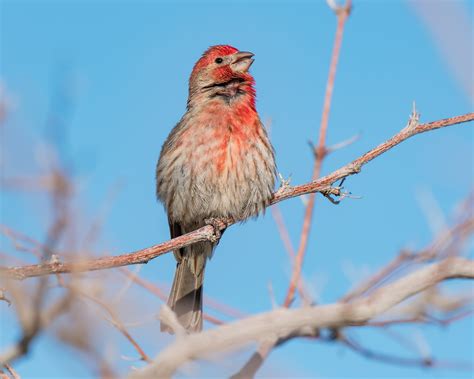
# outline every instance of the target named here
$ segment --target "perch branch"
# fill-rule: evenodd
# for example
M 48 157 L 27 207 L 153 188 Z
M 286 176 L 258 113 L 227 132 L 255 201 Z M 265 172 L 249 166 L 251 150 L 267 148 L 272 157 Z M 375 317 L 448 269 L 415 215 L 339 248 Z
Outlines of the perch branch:
M 136 264 L 141 264 L 175 249 L 190 245 L 197 242 L 211 240 L 215 237 L 214 226 L 207 225 L 199 229 L 168 241 L 135 252 L 114 256 L 105 257 L 77 262 L 66 263 L 55 261 L 48 263 L 16 267 L 0 267 L 0 276 L 16 279 L 22 279 L 60 273 L 82 272 L 105 269 Z M 298 186 L 284 186 L 274 193 L 271 205 L 282 201 L 305 194 L 317 192 L 327 195 L 340 196 L 341 192 L 340 188 L 331 186 L 336 182 L 346 177 L 359 173 L 364 165 L 414 135 L 449 126 L 468 122 L 474 120 L 474 113 L 457 116 L 424 124 L 410 123 L 396 135 L 348 164 L 329 174 L 317 180 Z M 237 222 L 232 220 L 222 220 L 220 224 L 221 230 Z

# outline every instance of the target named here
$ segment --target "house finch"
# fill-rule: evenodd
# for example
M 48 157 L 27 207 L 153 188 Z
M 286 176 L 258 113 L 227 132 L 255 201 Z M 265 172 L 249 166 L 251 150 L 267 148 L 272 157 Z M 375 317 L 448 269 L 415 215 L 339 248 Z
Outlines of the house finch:
M 189 82 L 189 94 L 186 113 L 170 133 L 162 148 L 156 170 L 157 197 L 164 205 L 168 215 L 171 237 L 175 238 L 205 225 L 209 219 L 228 218 L 240 220 L 255 216 L 269 204 L 274 186 L 276 170 L 273 149 L 255 107 L 255 97 L 254 80 L 248 71 L 253 61 L 253 53 L 240 51 L 228 45 L 211 46 L 195 64 Z M 202 288 L 206 260 L 211 256 L 216 243 L 200 242 L 190 246 L 178 249 L 173 252 L 178 263 L 168 303 L 185 329 L 190 332 L 200 331 L 202 327 Z M 167 325 L 161 324 L 161 330 L 172 332 Z

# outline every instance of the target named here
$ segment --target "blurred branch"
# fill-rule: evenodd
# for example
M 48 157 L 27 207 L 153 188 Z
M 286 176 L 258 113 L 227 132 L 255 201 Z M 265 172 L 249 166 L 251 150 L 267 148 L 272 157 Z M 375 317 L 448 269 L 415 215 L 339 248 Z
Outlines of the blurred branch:
M 321 174 L 322 166 L 324 160 L 330 152 L 326 145 L 326 139 L 336 73 L 344 31 L 344 27 L 352 9 L 352 0 L 346 0 L 344 6 L 339 6 L 332 0 L 328 0 L 327 4 L 334 12 L 337 18 L 336 30 L 325 93 L 317 147 L 310 141 L 310 145 L 315 158 L 313 167 L 312 178 L 313 182 L 319 178 Z M 296 289 L 300 294 L 301 298 L 307 298 L 303 290 L 303 284 L 301 278 L 302 267 L 307 248 L 314 211 L 315 197 L 316 193 L 314 192 L 309 195 L 305 210 L 298 248 L 296 255 L 292 250 L 292 272 L 290 282 L 283 305 L 285 307 L 290 307 L 294 300 Z M 242 378 L 254 377 L 256 373 L 278 341 L 274 344 L 268 343 L 262 344 L 243 367 L 232 377 L 233 379 Z M 324 194 L 328 199 L 336 203 L 329 194 Z M 278 229 L 282 230 L 281 225 Z
M 12 379 L 20 379 L 20 377 L 16 371 L 14 370 L 12 366 L 8 364 L 4 364 L 5 369 L 7 370 L 10 375 Z M 10 377 L 6 376 L 7 379 L 10 379 L 8 378 Z
M 11 302 L 5 294 L 5 290 L 4 288 L 0 288 L 0 299 L 1 301 L 5 301 L 8 305 L 9 307 L 11 304 Z
M 337 23 L 336 34 L 334 42 L 325 94 L 321 123 L 317 147 L 313 148 L 314 153 L 316 158 L 313 166 L 312 181 L 314 181 L 320 177 L 323 162 L 328 152 L 326 145 L 326 139 L 333 92 L 337 67 L 338 64 L 345 24 L 350 14 L 352 6 L 351 0 L 347 0 L 344 6 L 339 7 L 328 1 L 329 5 L 337 15 Z M 294 299 L 296 289 L 300 280 L 303 262 L 307 248 L 314 209 L 315 197 L 316 193 L 312 192 L 309 196 L 305 211 L 299 246 L 293 264 L 293 269 L 289 287 L 284 302 L 285 307 L 290 306 Z
M 452 1 L 441 1 L 417 0 L 407 2 L 415 11 L 428 30 L 431 34 L 431 39 L 439 51 L 443 59 L 448 65 L 456 80 L 458 85 L 463 89 L 471 101 L 474 100 L 474 78 L 472 74 L 473 54 L 472 56 L 473 36 L 472 12 L 469 8 L 468 2 Z
M 0 267 L 0 276 L 16 279 L 22 279 L 59 273 L 83 272 L 137 264 L 143 264 L 152 259 L 171 251 L 197 242 L 216 239 L 214 226 L 207 225 L 194 231 L 173 239 L 148 248 L 116 256 L 104 257 L 78 262 L 64 263 L 57 261 L 34 265 L 15 267 Z M 402 142 L 415 135 L 433 130 L 474 120 L 474 112 L 462 115 L 423 124 L 418 124 L 418 116 L 415 112 L 406 127 L 393 137 L 348 164 L 329 174 L 319 179 L 303 185 L 281 187 L 275 194 L 270 204 L 275 204 L 282 201 L 309 193 L 319 192 L 326 196 L 344 196 L 340 187 L 332 187 L 333 184 L 342 179 L 360 172 L 363 166 L 369 162 Z M 221 230 L 237 222 L 233 220 L 219 220 Z
M 42 244 L 35 240 L 31 238 L 4 225 L 0 225 L 0 232 L 4 235 L 9 238 L 14 247 L 16 251 L 21 251 L 33 254 L 37 258 L 41 258 L 41 249 L 43 249 Z
M 295 253 L 294 248 L 287 228 L 282 214 L 280 209 L 276 203 L 275 205 L 270 208 L 272 215 L 277 226 L 278 231 L 290 259 L 294 259 Z
M 31 342 L 41 330 L 45 329 L 49 324 L 61 314 L 67 311 L 72 301 L 73 297 L 67 293 L 47 309 L 46 310 L 36 309 L 31 310 L 35 314 L 29 314 L 19 315 L 20 320 L 23 319 L 22 326 L 23 330 L 22 335 L 18 340 L 18 342 L 8 348 L 0 354 L 0 365 L 4 365 L 9 363 L 27 353 Z
M 472 370 L 472 363 L 466 362 L 448 362 L 435 360 L 430 357 L 412 358 L 395 356 L 368 349 L 352 338 L 342 335 L 337 338 L 337 340 L 355 352 L 369 359 L 391 364 L 400 365 L 405 367 L 407 366 L 424 367 L 460 369 Z
M 403 251 L 387 265 L 382 269 L 342 298 L 341 301 L 347 302 L 364 294 L 375 287 L 383 281 L 388 279 L 393 273 L 407 263 L 422 263 L 433 259 L 440 255 L 449 245 L 454 243 L 458 239 L 467 239 L 474 231 L 474 217 L 470 216 L 467 220 L 463 220 L 457 224 L 442 233 L 431 243 L 422 250 L 416 253 L 407 251 Z M 472 216 L 472 211 L 468 213 Z
M 166 293 L 162 289 L 150 282 L 140 277 L 135 273 L 126 268 L 122 267 L 118 270 L 128 278 L 135 283 L 148 291 L 158 297 L 158 298 L 166 303 L 167 297 Z M 225 314 L 227 314 L 237 318 L 243 316 L 237 311 L 232 309 L 217 302 L 211 300 L 211 307 Z M 219 325 L 224 322 L 206 313 L 203 313 L 203 318 L 207 321 L 214 324 Z M 209 305 L 206 297 L 204 302 L 206 306 L 210 306 Z
M 169 377 L 182 365 L 187 362 L 206 357 L 213 353 L 220 353 L 241 347 L 251 342 L 260 342 L 270 339 L 278 339 L 303 335 L 306 336 L 316 329 L 323 328 L 337 328 L 348 326 L 364 325 L 368 321 L 380 315 L 405 300 L 447 279 L 461 278 L 474 279 L 474 261 L 462 258 L 447 258 L 441 261 L 419 269 L 375 291 L 369 296 L 355 300 L 351 303 L 339 303 L 295 309 L 282 308 L 240 320 L 199 333 L 178 338 L 158 355 L 149 366 L 130 375 L 132 378 Z
M 457 220 L 454 225 L 440 233 L 424 248 L 417 252 L 404 251 L 390 263 L 346 295 L 339 301 L 346 302 L 364 295 L 385 283 L 397 272 L 404 268 L 410 263 L 421 263 L 454 256 L 460 254 L 462 243 L 468 240 L 474 230 L 474 220 L 472 211 L 474 203 L 474 197 L 471 193 L 456 212 Z M 443 295 L 434 287 L 402 308 L 398 307 L 394 310 L 384 314 L 383 320 L 372 320 L 365 325 L 383 327 L 396 324 L 433 323 L 440 325 L 446 325 L 471 313 L 465 311 L 466 306 L 472 303 L 472 297 L 461 294 Z M 244 379 L 253 377 L 271 351 L 283 341 L 279 339 L 273 344 L 263 343 L 240 370 L 231 379 Z M 430 314 L 435 309 L 451 316 L 438 320 Z M 385 362 L 394 363 L 404 361 L 397 357 L 383 356 Z M 406 359 L 414 364 L 423 364 L 420 360 L 408 358 Z M 331 334 L 338 335 L 342 333 L 338 330 L 332 330 Z M 374 354 L 374 360 L 380 357 Z M 367 353 L 366 357 L 373 356 Z
M 69 290 L 71 294 L 76 294 L 96 304 L 100 307 L 107 313 L 109 317 L 104 317 L 107 321 L 111 323 L 132 345 L 138 353 L 143 361 L 150 362 L 149 358 L 139 344 L 131 335 L 110 306 L 103 301 L 85 291 L 80 289 L 80 287 L 65 283 L 65 282 L 59 274 L 58 276 L 58 282 L 60 286 Z
M 15 343 L 4 351 L 0 356 L 0 366 L 9 363 L 28 353 L 32 341 L 55 319 L 61 314 L 68 310 L 74 297 L 67 293 L 47 309 L 44 308 L 48 292 L 49 277 L 41 277 L 35 289 L 34 293 L 27 296 L 23 294 L 17 296 L 15 303 L 22 330 L 21 335 Z M 55 178 L 53 187 L 48 195 L 53 218 L 51 223 L 48 228 L 46 240 L 42 246 L 41 253 L 41 259 L 54 261 L 54 257 L 53 253 L 64 233 L 70 218 L 69 215 L 69 205 L 71 193 L 70 178 L 60 170 L 53 170 L 52 174 Z M 2 228 L 2 232 L 14 240 L 20 238 L 32 244 L 33 239 L 23 238 L 20 233 L 13 234 L 6 228 Z M 27 305 L 26 300 L 30 300 L 31 304 Z
M 452 316 L 440 319 L 435 318 L 431 316 L 427 318 L 427 315 L 417 315 L 410 318 L 389 319 L 385 320 L 375 321 L 371 321 L 365 324 L 365 326 L 380 327 L 384 327 L 393 325 L 412 324 L 434 324 L 444 326 L 446 326 L 460 320 L 473 315 L 474 311 L 473 308 L 469 310 L 461 311 L 456 313 Z M 463 307 L 465 303 L 460 303 L 459 306 Z

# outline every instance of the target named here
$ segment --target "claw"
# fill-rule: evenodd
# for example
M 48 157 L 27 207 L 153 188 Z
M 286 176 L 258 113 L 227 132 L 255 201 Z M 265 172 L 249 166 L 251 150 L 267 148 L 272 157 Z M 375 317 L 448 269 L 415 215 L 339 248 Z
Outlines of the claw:
M 219 219 L 213 218 L 209 218 L 204 220 L 204 221 L 206 225 L 210 225 L 213 227 L 214 231 L 213 236 L 212 235 L 209 242 L 216 243 L 220 240 L 222 234 L 221 231 L 221 227 L 222 223 Z

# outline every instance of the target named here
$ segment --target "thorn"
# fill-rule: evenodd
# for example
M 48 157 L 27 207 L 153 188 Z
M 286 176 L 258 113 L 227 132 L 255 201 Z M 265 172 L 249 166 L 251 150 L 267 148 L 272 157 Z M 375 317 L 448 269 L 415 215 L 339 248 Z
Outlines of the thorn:
M 286 188 L 290 186 L 291 178 L 291 173 L 290 176 L 287 178 L 289 179 L 285 179 L 281 173 L 278 173 L 278 175 L 280 182 L 280 188 Z
M 278 307 L 277 301 L 276 301 L 273 288 L 272 283 L 270 280 L 268 284 L 268 288 L 269 296 L 271 301 L 272 309 L 277 309 Z
M 6 301 L 5 302 L 9 305 L 7 306 L 11 306 L 11 301 L 6 297 L 5 292 L 6 290 L 4 288 L 0 288 L 0 300 Z
M 412 113 L 410 114 L 408 122 L 406 126 L 406 129 L 413 129 L 417 127 L 419 125 L 420 115 L 417 111 L 416 108 L 416 103 L 417 102 L 413 101 L 412 109 Z
M 144 360 L 142 359 L 144 358 L 138 357 L 133 357 L 124 355 L 120 355 L 121 359 L 129 362 L 136 362 Z
M 357 199 L 361 199 L 364 197 L 359 195 L 354 195 L 350 192 L 347 192 L 342 195 L 343 198 Z
M 51 254 L 50 260 L 49 263 L 52 264 L 59 264 L 60 262 L 59 256 L 55 254 Z

